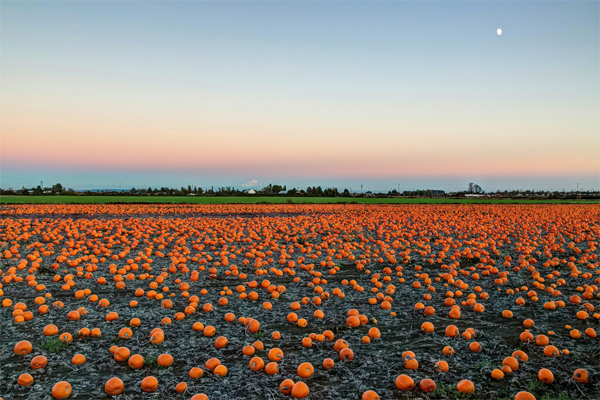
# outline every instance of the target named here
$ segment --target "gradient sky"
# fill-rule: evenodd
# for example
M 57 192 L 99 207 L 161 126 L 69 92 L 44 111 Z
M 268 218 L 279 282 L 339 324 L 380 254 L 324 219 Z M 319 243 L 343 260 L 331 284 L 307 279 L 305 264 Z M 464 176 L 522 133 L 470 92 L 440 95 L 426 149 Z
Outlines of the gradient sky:
M 0 169 L 0 187 L 59 183 L 75 189 L 162 186 L 239 186 L 252 180 L 306 187 L 314 184 L 375 190 L 433 188 L 462 191 L 471 180 L 487 190 L 502 188 L 553 189 L 600 188 L 600 6 L 597 1 L 553 2 L 141 2 L 0 2 Z

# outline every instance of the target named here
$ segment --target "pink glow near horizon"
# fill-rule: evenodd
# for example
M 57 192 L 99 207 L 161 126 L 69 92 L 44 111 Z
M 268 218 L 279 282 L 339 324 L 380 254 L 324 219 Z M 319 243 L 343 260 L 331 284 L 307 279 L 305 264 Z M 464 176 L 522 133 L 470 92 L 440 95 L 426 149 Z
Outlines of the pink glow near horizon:
M 270 134 L 243 136 L 224 132 L 212 135 L 202 134 L 195 136 L 186 132 L 150 131 L 146 134 L 142 131 L 118 132 L 112 131 L 112 135 L 102 135 L 102 127 L 88 127 L 85 134 L 74 131 L 67 125 L 46 129 L 34 125 L 24 133 L 17 122 L 13 122 L 13 132 L 3 133 L 0 154 L 4 166 L 26 166 L 42 168 L 76 168 L 84 170 L 180 171 L 192 169 L 201 169 L 234 173 L 238 171 L 255 174 L 264 174 L 276 171 L 278 175 L 291 177 L 324 176 L 335 178 L 362 177 L 381 178 L 399 176 L 467 176 L 475 174 L 479 176 L 519 176 L 525 173 L 532 176 L 558 176 L 582 174 L 592 175 L 598 172 L 600 166 L 598 158 L 585 153 L 563 152 L 562 146 L 542 147 L 542 151 L 533 151 L 526 146 L 516 149 L 501 142 L 494 143 L 493 138 L 480 150 L 480 142 L 464 139 L 453 141 L 431 133 L 420 137 L 399 135 L 371 140 L 367 134 L 362 138 L 355 136 L 345 139 L 336 133 L 315 137 L 294 136 L 283 138 Z

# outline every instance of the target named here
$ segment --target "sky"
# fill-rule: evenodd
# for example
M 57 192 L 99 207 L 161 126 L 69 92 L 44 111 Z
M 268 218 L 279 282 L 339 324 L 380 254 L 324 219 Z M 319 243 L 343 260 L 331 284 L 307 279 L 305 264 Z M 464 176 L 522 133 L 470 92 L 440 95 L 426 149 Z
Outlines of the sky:
M 377 190 L 420 189 L 465 190 L 469 181 L 479 184 L 484 190 L 527 189 L 600 189 L 600 3 L 596 1 L 546 2 L 496 1 L 428 1 L 116 2 L 1 1 L 0 6 L 0 187 L 20 188 L 57 183 L 76 189 L 151 187 L 191 185 L 248 187 L 275 183 L 295 187 L 314 186 Z

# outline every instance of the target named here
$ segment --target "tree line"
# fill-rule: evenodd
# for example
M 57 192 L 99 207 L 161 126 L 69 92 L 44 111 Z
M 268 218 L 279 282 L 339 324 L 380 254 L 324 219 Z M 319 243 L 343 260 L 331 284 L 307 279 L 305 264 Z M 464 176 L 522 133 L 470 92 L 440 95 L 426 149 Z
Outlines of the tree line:
M 249 189 L 241 189 L 230 186 L 204 188 L 194 185 L 182 186 L 178 188 L 160 187 L 121 189 L 111 189 L 76 191 L 71 188 L 65 188 L 60 182 L 48 187 L 43 188 L 39 185 L 31 188 L 11 189 L 0 189 L 0 195 L 62 195 L 105 196 L 109 195 L 148 196 L 274 196 L 297 197 L 395 197 L 399 196 L 410 197 L 461 197 L 467 195 L 474 195 L 494 197 L 531 197 L 554 198 L 596 198 L 600 197 L 600 192 L 580 189 L 578 193 L 573 191 L 520 190 L 499 190 L 486 192 L 477 184 L 470 182 L 465 190 L 446 193 L 442 190 L 423 189 L 399 192 L 395 189 L 385 192 L 350 192 L 347 188 L 340 190 L 336 187 L 309 186 L 304 189 L 296 188 L 287 189 L 287 185 L 269 184 L 261 188 Z

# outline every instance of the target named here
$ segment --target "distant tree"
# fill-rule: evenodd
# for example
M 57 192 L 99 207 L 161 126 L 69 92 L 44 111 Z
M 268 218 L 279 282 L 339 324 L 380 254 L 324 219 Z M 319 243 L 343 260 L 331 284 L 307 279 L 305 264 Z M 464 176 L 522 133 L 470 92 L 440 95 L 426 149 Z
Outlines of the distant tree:
M 30 194 L 28 189 L 24 187 L 22 187 L 21 194 L 24 195 L 28 195 Z
M 283 187 L 279 185 L 274 185 L 271 187 L 272 193 L 278 194 L 276 193 L 278 193 L 282 191 L 283 189 Z
M 343 194 L 344 197 L 350 197 L 350 193 L 348 189 L 344 189 Z
M 43 194 L 43 190 L 39 184 L 34 190 L 33 188 L 33 194 L 35 195 L 39 195 Z
M 58 183 L 52 186 L 52 193 L 60 193 L 64 191 L 63 186 L 59 183 Z

